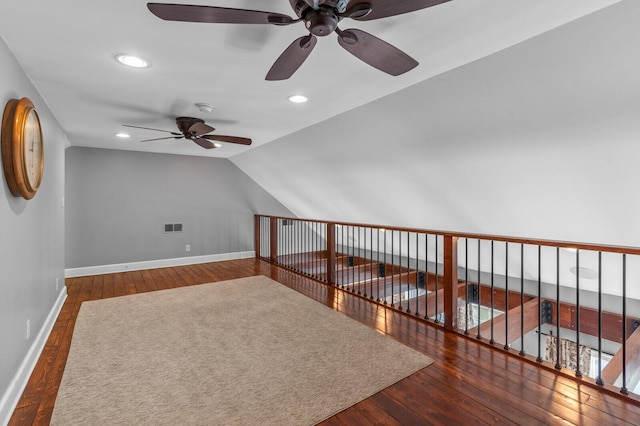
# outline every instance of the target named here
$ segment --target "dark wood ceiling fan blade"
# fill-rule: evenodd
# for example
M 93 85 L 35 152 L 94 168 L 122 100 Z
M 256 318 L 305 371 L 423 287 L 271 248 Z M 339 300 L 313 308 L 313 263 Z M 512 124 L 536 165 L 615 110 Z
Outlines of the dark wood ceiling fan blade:
M 122 126 L 126 127 L 142 129 L 147 130 L 157 131 L 169 133 L 177 136 L 181 135 L 181 133 L 170 131 L 152 128 L 138 126 L 123 124 Z
M 337 29 L 338 39 L 339 44 L 346 50 L 364 62 L 382 71 L 394 76 L 402 74 L 416 67 L 418 62 L 397 48 L 386 42 L 366 32 L 356 29 L 341 30 Z
M 251 145 L 253 141 L 249 138 L 221 135 L 211 134 L 200 136 L 206 139 L 238 144 L 247 145 Z
M 198 136 L 213 132 L 216 129 L 202 122 L 196 122 L 196 123 L 189 127 L 188 132 L 193 135 Z
M 299 38 L 289 45 L 285 50 L 278 58 L 272 66 L 264 79 L 270 81 L 285 80 L 291 77 L 307 58 L 317 43 L 317 39 L 314 35 L 310 34 Z
M 216 148 L 215 144 L 201 137 L 200 138 L 196 138 L 190 139 L 194 142 L 200 146 L 206 149 L 211 149 Z
M 286 15 L 278 13 L 250 10 L 209 6 L 155 3 L 147 3 L 148 9 L 156 16 L 164 20 L 190 22 L 219 23 L 256 24 L 267 24 L 276 23 L 279 25 L 285 25 L 297 21 Z
M 407 13 L 431 7 L 451 1 L 452 0 L 352 0 L 349 4 L 349 9 L 353 8 L 358 4 L 369 4 L 371 7 L 371 12 L 362 17 L 353 17 L 355 20 L 364 21 L 378 19 Z
M 172 139 L 181 139 L 184 137 L 182 136 L 172 136 L 170 137 L 156 138 L 152 139 L 142 140 L 139 142 L 145 142 L 161 140 Z

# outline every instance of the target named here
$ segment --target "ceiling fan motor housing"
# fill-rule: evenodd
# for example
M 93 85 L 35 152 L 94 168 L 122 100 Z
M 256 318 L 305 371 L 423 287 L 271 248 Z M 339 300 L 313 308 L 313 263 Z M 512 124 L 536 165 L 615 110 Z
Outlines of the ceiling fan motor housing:
M 305 21 L 305 25 L 311 33 L 317 36 L 326 36 L 334 32 L 338 25 L 340 18 L 332 11 L 328 9 L 311 10 L 306 16 Z
M 329 35 L 335 31 L 341 18 L 339 14 L 345 12 L 349 0 L 324 0 L 316 10 L 312 7 L 304 0 L 290 0 L 291 5 L 297 16 L 304 19 L 306 28 L 313 34 L 320 37 Z
M 178 129 L 188 138 L 189 134 L 189 130 L 194 124 L 199 123 L 204 123 L 204 120 L 196 118 L 188 117 L 177 117 L 176 122 Z

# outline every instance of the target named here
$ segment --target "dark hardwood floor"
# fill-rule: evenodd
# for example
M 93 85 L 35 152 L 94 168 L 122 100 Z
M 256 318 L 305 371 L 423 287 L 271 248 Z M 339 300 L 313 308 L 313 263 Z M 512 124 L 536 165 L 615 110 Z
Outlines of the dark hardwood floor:
M 75 322 L 81 303 L 85 301 L 257 275 L 266 275 L 433 358 L 433 364 L 325 421 L 323 425 L 380 425 L 525 424 L 574 424 L 597 425 L 640 424 L 640 405 L 635 401 L 628 401 L 508 354 L 493 349 L 470 338 L 445 331 L 439 327 L 369 302 L 355 295 L 327 286 L 256 259 L 247 259 L 214 263 L 66 279 L 68 296 L 26 388 L 10 421 L 10 425 L 48 424 L 50 419 L 69 350 Z

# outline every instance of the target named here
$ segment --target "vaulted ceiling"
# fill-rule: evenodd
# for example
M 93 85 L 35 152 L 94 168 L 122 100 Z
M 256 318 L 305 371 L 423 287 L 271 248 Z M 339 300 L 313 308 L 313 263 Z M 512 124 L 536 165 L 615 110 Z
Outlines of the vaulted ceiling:
M 320 39 L 311 56 L 290 80 L 269 83 L 264 78 L 272 63 L 291 42 L 306 33 L 303 23 L 286 26 L 190 23 L 163 21 L 149 12 L 145 0 L 116 0 L 97 2 L 70 0 L 43 2 L 32 0 L 6 0 L 0 3 L 0 35 L 40 92 L 66 133 L 71 145 L 220 157 L 229 157 L 280 138 L 405 88 L 512 46 L 612 4 L 619 0 L 456 0 L 408 14 L 366 22 L 345 19 L 340 27 L 363 29 L 396 46 L 416 59 L 420 66 L 395 78 L 372 68 L 352 56 L 338 45 L 335 35 Z M 124 123 L 175 131 L 175 116 L 194 116 L 204 119 L 221 134 L 251 137 L 255 144 L 250 148 L 228 144 L 219 149 L 205 150 L 189 142 L 172 140 L 144 143 L 138 141 L 164 135 L 152 131 L 128 129 L 132 137 L 124 141 L 114 137 Z M 295 16 L 287 0 L 210 0 L 201 4 L 271 11 Z M 119 53 L 140 55 L 149 60 L 152 67 L 142 70 L 125 68 L 114 60 Z M 310 101 L 303 105 L 291 104 L 287 98 L 293 94 L 305 94 Z M 211 112 L 200 112 L 195 103 L 208 103 L 214 108 Z

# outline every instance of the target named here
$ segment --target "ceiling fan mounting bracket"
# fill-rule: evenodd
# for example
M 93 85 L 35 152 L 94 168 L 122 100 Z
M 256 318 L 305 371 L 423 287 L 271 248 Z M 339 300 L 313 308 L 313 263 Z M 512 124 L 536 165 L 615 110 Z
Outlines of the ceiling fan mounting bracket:
M 334 13 L 341 14 L 346 11 L 349 0 L 327 0 L 323 1 L 319 1 L 319 8 L 327 8 L 336 12 Z M 289 0 L 292 8 L 298 17 L 304 18 L 307 13 L 314 9 L 304 0 Z

